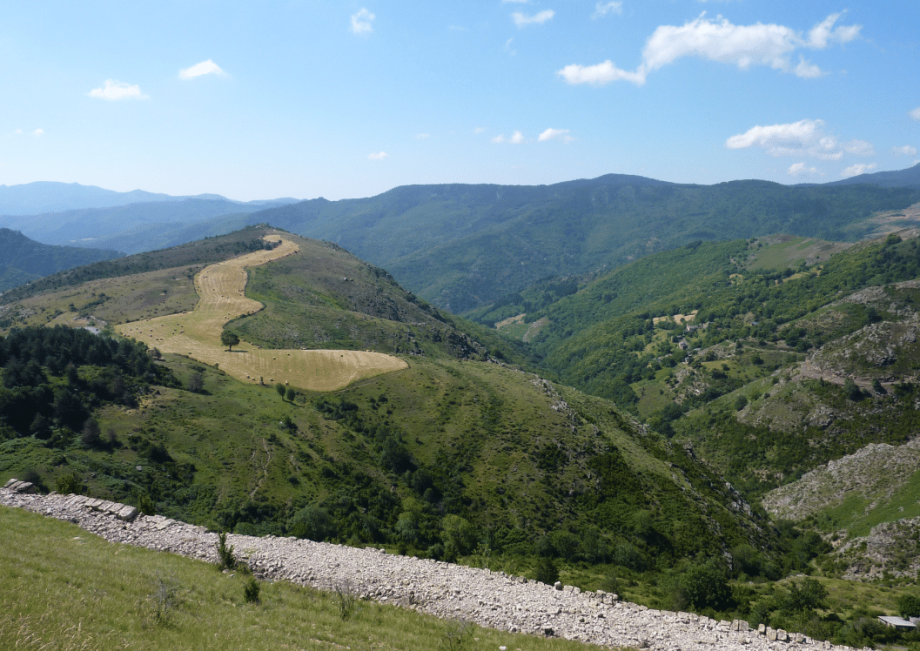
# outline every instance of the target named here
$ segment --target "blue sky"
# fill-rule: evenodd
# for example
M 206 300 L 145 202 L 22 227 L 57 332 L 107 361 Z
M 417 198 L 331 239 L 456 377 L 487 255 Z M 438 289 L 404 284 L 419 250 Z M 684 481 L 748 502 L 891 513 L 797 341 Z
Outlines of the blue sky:
M 543 184 L 618 172 L 677 182 L 712 183 L 753 177 L 785 183 L 833 181 L 859 172 L 907 168 L 920 160 L 920 2 L 739 0 L 718 2 L 693 0 L 564 0 L 416 2 L 386 0 L 257 2 L 192 0 L 53 2 L 8 0 L 0 8 L 0 184 L 10 185 L 42 180 L 76 182 L 123 191 L 138 189 L 176 194 L 217 193 L 240 200 L 286 196 L 339 198 L 369 196 L 399 185 L 445 182 Z

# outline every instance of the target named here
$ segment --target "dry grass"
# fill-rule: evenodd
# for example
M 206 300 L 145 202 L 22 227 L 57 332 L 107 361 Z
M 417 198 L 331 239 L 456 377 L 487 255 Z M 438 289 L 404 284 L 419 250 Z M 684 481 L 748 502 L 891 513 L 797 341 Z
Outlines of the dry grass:
M 164 353 L 181 354 L 219 368 L 237 379 L 252 383 L 281 383 L 309 390 L 326 391 L 339 389 L 359 379 L 406 368 L 407 364 L 400 359 L 380 353 L 340 350 L 263 350 L 243 341 L 231 352 L 221 345 L 220 336 L 225 324 L 234 319 L 257 312 L 263 308 L 262 304 L 246 297 L 247 267 L 259 266 L 297 253 L 300 249 L 295 243 L 276 235 L 269 235 L 265 239 L 282 242 L 276 249 L 259 251 L 206 267 L 195 278 L 195 288 L 200 298 L 193 311 L 116 326 L 122 335 L 140 340 Z

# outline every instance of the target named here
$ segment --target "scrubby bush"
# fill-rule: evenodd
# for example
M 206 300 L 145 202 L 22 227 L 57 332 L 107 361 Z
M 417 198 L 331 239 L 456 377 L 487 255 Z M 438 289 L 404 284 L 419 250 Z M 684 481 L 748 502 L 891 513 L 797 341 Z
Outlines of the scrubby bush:
M 217 567 L 221 570 L 231 570 L 235 569 L 237 562 L 233 552 L 233 545 L 228 546 L 226 542 L 227 532 L 221 532 L 218 537 L 217 550 L 218 558 Z
M 56 482 L 58 492 L 62 494 L 82 494 L 86 492 L 86 486 L 76 471 L 73 471 L 68 474 L 63 475 L 58 478 Z
M 248 603 L 260 603 L 260 584 L 252 577 L 248 577 L 244 584 L 244 600 Z
M 554 560 L 550 557 L 542 557 L 538 559 L 535 571 L 535 580 L 546 584 L 551 585 L 559 580 L 559 572 Z

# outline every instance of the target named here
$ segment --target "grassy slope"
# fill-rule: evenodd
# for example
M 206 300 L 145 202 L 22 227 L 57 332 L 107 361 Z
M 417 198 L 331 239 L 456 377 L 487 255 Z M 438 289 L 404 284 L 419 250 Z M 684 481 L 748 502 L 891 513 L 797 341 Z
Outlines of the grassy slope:
M 492 334 L 481 329 L 474 333 L 475 339 L 465 332 L 473 329 L 423 302 L 401 288 L 386 271 L 363 262 L 335 245 L 292 236 L 301 250 L 298 254 L 250 271 L 247 296 L 263 303 L 266 308 L 257 314 L 237 320 L 228 327 L 248 341 L 269 348 L 341 348 L 392 353 L 424 354 L 428 356 L 483 357 L 490 347 L 514 356 L 513 349 Z M 475 340 L 481 336 L 485 336 L 485 344 Z
M 261 583 L 260 604 L 247 604 L 243 597 L 245 576 L 220 573 L 211 565 L 169 554 L 109 543 L 70 524 L 15 509 L 0 507 L 0 581 L 0 646 L 17 649 L 66 651 L 124 647 L 153 651 L 160 649 L 241 649 L 262 650 L 318 648 L 383 649 L 435 649 L 457 631 L 455 624 L 408 610 L 371 603 L 361 603 L 355 616 L 342 621 L 333 595 L 279 581 Z M 511 634 L 472 626 L 467 636 L 478 646 L 556 650 L 588 648 L 576 642 Z M 164 619 L 156 619 L 157 607 L 168 593 L 174 600 Z
M 261 237 L 273 229 L 262 227 L 249 227 L 224 236 L 201 240 L 168 249 L 150 252 L 92 264 L 48 276 L 23 287 L 0 294 L 0 305 L 9 305 L 31 298 L 42 296 L 51 292 L 77 287 L 91 281 L 132 276 L 150 272 L 183 267 L 198 267 L 220 261 L 253 250 L 252 246 L 261 246 Z
M 108 450 L 87 450 L 77 443 L 63 450 L 49 449 L 30 437 L 1 443 L 0 480 L 35 468 L 50 485 L 64 471 L 77 470 L 89 485 L 91 494 L 130 501 L 142 491 L 153 495 L 161 513 L 214 527 L 235 526 L 241 532 L 284 534 L 290 517 L 306 504 L 321 504 L 340 515 L 339 537 L 357 544 L 368 541 L 359 512 L 366 499 L 376 500 L 372 510 L 382 532 L 391 531 L 403 511 L 417 509 L 423 526 L 439 530 L 441 513 L 456 513 L 500 537 L 492 546 L 527 555 L 534 538 L 554 531 L 571 530 L 583 537 L 594 531 L 611 546 L 627 541 L 652 554 L 681 557 L 709 547 L 716 528 L 724 546 L 748 540 L 760 548 L 770 544 L 772 532 L 756 519 L 735 514 L 732 501 L 739 499 L 677 447 L 636 431 L 611 404 L 567 389 L 557 396 L 534 377 L 494 365 L 452 361 L 414 361 L 410 370 L 371 379 L 339 393 L 338 398 L 356 405 L 356 422 L 337 421 L 316 410 L 311 402 L 285 403 L 272 388 L 245 386 L 218 372 L 178 358 L 169 361 L 181 381 L 196 370 L 204 374 L 205 395 L 166 387 L 144 399 L 139 410 L 109 407 L 98 415 L 103 431 L 114 430 L 120 444 Z M 417 465 L 429 472 L 441 497 L 430 507 L 409 483 L 413 476 L 393 473 L 380 464 L 382 439 L 369 431 L 385 427 L 395 432 Z M 632 531 L 635 511 L 646 510 L 661 540 L 653 545 Z M 163 443 L 174 462 L 160 463 L 146 456 L 151 444 Z M 296 431 L 278 424 L 286 415 L 295 423 Z

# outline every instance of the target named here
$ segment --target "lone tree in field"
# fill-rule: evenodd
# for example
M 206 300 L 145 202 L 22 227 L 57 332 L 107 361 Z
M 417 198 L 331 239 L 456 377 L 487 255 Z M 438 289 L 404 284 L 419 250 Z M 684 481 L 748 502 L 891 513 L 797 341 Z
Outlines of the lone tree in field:
M 228 346 L 228 350 L 232 351 L 232 347 L 240 343 L 239 337 L 235 334 L 231 332 L 224 330 L 221 334 L 221 341 L 222 345 Z

